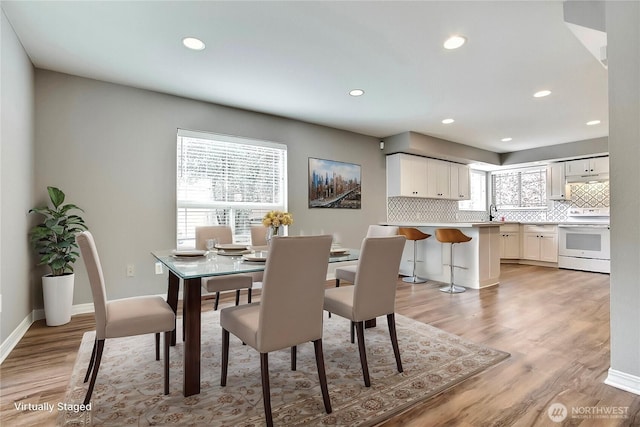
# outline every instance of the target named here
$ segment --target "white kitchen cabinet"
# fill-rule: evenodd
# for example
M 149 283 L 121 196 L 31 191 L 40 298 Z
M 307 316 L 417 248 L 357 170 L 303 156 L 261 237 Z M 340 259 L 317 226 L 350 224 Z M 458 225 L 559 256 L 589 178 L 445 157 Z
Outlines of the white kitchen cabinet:
M 427 197 L 431 198 L 448 199 L 450 198 L 450 177 L 449 162 L 433 159 L 427 159 Z
M 387 197 L 412 197 L 459 200 L 468 200 L 470 196 L 470 168 L 466 165 L 401 153 L 386 156 L 387 170 Z
M 427 159 L 422 157 L 404 154 L 395 154 L 386 157 L 387 169 L 387 197 L 401 196 L 406 197 L 428 197 L 427 186 Z
M 522 258 L 528 260 L 542 261 L 555 263 L 558 259 L 558 250 L 557 225 L 524 225 L 522 237 Z
M 565 163 L 552 163 L 547 166 L 546 176 L 547 192 L 547 198 L 550 200 L 566 200 L 571 198 L 567 193 L 568 187 L 566 183 L 565 170 Z
M 450 198 L 454 200 L 470 200 L 470 168 L 466 165 L 454 163 L 450 163 Z
M 505 224 L 500 226 L 500 259 L 520 259 L 520 225 L 516 223 L 513 224 Z
M 572 176 L 577 176 L 609 173 L 609 157 L 598 157 L 596 158 L 574 160 L 565 162 L 565 174 L 567 177 Z

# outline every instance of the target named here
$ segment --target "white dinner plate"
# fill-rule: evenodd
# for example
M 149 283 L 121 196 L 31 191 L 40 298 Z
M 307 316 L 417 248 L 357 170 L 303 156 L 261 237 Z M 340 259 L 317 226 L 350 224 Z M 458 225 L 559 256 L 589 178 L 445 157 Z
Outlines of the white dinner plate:
M 227 250 L 219 249 L 217 253 L 218 255 L 227 256 L 237 256 L 251 253 L 251 251 L 247 249 L 241 250 L 236 250 L 238 249 L 232 250 Z
M 234 251 L 232 250 L 240 251 L 245 250 L 247 249 L 247 245 L 237 244 L 217 244 L 215 248 L 220 249 L 227 251 Z
M 333 248 L 330 250 L 330 254 L 333 255 L 342 255 L 347 253 L 348 251 L 348 249 L 342 248 Z
M 247 254 L 242 256 L 244 261 L 253 262 L 265 262 L 266 260 L 266 254 Z
M 200 257 L 208 255 L 208 251 L 204 250 L 191 249 L 189 250 L 174 250 L 172 251 L 172 255 L 178 257 Z

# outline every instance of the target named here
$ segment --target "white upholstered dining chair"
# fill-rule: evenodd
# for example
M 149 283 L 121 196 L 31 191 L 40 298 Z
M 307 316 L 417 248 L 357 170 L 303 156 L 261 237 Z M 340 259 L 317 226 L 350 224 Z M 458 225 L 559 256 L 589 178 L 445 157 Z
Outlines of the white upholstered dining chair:
M 292 369 L 295 369 L 296 346 L 311 340 L 314 344 L 317 367 L 325 409 L 328 414 L 332 411 L 328 392 L 322 347 L 323 321 L 323 298 L 332 236 L 315 236 L 275 237 L 272 241 L 265 268 L 263 286 L 260 302 L 221 309 L 220 324 L 222 328 L 222 362 L 221 387 L 226 385 L 229 356 L 229 333 L 233 334 L 260 353 L 260 362 L 265 416 L 268 427 L 273 425 L 271 407 L 268 362 L 268 353 L 274 351 L 291 347 Z
M 94 304 L 96 328 L 96 335 L 90 361 L 84 382 L 88 380 L 91 374 L 91 380 L 84 401 L 85 405 L 89 403 L 95 384 L 102 357 L 106 338 L 117 338 L 155 333 L 156 360 L 159 360 L 159 350 L 160 332 L 164 332 L 164 394 L 169 394 L 169 348 L 172 332 L 175 326 L 175 314 L 172 309 L 162 297 L 156 296 L 143 296 L 107 301 L 105 283 L 101 265 L 93 237 L 89 231 L 80 232 L 76 237 L 89 278 Z
M 324 302 L 324 309 L 330 312 L 350 320 L 352 331 L 354 326 L 356 330 L 361 364 L 365 385 L 370 387 L 370 379 L 366 355 L 364 336 L 364 322 L 386 314 L 390 336 L 398 371 L 403 371 L 397 339 L 395 324 L 395 297 L 399 268 L 406 238 L 402 236 L 389 236 L 387 237 L 368 237 L 364 239 L 356 272 L 353 286 L 334 287 L 325 291 Z
M 353 283 L 355 280 L 357 265 L 352 265 L 348 266 L 340 267 L 335 270 L 335 281 L 336 287 L 340 287 L 340 281 L 344 280 L 348 282 Z M 398 234 L 399 227 L 395 226 L 369 225 L 366 237 L 377 237 L 394 236 Z
M 253 283 L 253 277 L 249 274 L 233 274 L 229 275 L 208 277 L 202 279 L 202 286 L 209 292 L 215 292 L 215 297 L 214 310 L 218 309 L 219 300 L 221 292 L 230 291 L 235 291 L 235 305 L 239 304 L 241 289 L 247 289 L 248 294 L 247 296 L 248 302 L 251 302 L 251 290 Z M 218 244 L 229 244 L 233 243 L 233 235 L 231 227 L 223 225 L 224 226 L 202 226 L 196 227 L 196 249 L 204 250 L 208 239 L 216 239 Z

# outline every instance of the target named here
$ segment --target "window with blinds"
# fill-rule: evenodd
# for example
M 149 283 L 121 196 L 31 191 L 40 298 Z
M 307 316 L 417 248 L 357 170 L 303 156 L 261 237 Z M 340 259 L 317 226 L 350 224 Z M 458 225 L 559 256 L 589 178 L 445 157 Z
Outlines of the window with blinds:
M 287 145 L 265 141 L 229 136 L 190 131 L 179 129 L 177 139 L 177 248 L 195 247 L 195 227 L 202 225 L 230 225 L 234 233 L 235 241 L 239 243 L 250 243 L 250 224 L 260 224 L 265 213 L 273 209 L 286 210 L 287 198 L 286 172 L 287 162 Z
M 519 209 L 523 208 L 532 209 L 547 208 L 546 187 L 546 167 L 532 168 L 492 172 L 492 199 L 494 204 L 500 209 Z

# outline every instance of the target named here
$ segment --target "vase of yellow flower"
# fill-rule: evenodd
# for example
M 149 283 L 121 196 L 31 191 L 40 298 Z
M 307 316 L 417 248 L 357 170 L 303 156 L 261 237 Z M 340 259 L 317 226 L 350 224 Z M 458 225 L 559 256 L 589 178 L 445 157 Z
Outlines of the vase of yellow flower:
M 273 237 L 276 236 L 280 236 L 284 235 L 284 230 L 283 226 L 287 226 L 293 224 L 293 218 L 291 214 L 287 212 L 277 211 L 269 211 L 264 217 L 262 221 L 263 225 L 267 228 L 267 234 L 266 239 L 268 244 L 270 244 Z

